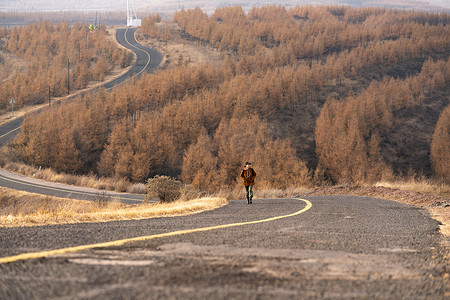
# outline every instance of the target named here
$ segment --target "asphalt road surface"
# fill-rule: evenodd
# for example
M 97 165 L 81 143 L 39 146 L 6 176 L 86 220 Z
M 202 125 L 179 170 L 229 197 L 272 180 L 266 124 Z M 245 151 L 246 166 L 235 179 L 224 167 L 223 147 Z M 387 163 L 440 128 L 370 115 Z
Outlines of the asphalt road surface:
M 150 73 L 158 67 L 162 61 L 162 55 L 157 51 L 139 44 L 135 39 L 134 33 L 135 35 L 136 28 L 128 28 L 124 29 L 118 29 L 116 33 L 116 38 L 119 43 L 123 46 L 131 50 L 136 54 L 137 58 L 135 63 L 131 69 L 127 73 L 120 77 L 116 79 L 105 84 L 104 87 L 108 89 L 112 88 L 125 82 L 130 79 L 134 74 L 138 79 L 142 73 Z
M 33 193 L 37 194 L 46 195 L 63 198 L 82 200 L 96 200 L 101 199 L 105 201 L 115 201 L 127 204 L 133 204 L 142 203 L 145 198 L 145 195 L 112 192 L 110 191 L 98 190 L 90 188 L 80 187 L 57 183 L 47 182 L 42 180 L 26 177 L 16 173 L 10 172 L 0 169 L 0 185 L 11 189 Z
M 9 172 L 0 172 L 0 185 L 8 188 L 40 194 L 66 198 L 92 200 L 101 197 L 112 198 L 120 201 L 124 203 L 131 203 L 142 202 L 144 195 L 123 194 L 72 187 L 68 185 L 62 185 L 47 183 L 42 181 L 30 180 L 24 177 L 18 177 L 14 174 Z M 116 39 L 120 44 L 136 53 L 137 58 L 135 63 L 129 71 L 123 75 L 112 81 L 108 82 L 103 85 L 106 89 L 111 89 L 116 86 L 122 84 L 134 76 L 139 77 L 143 72 L 151 73 L 154 69 L 158 67 L 162 60 L 162 55 L 156 51 L 138 44 L 134 37 L 135 28 L 127 28 L 125 29 L 118 29 L 116 33 Z M 0 148 L 15 138 L 20 131 L 20 125 L 23 121 L 23 116 L 13 120 L 0 126 Z
M 449 299 L 448 261 L 445 257 L 445 248 L 440 244 L 442 237 L 438 232 L 438 222 L 433 220 L 423 209 L 390 201 L 371 198 L 337 196 L 333 197 L 305 197 L 308 201 L 297 199 L 256 199 L 251 206 L 242 201 L 231 201 L 229 205 L 216 210 L 190 216 L 93 224 L 58 225 L 25 228 L 0 228 L 0 295 L 1 299 Z M 6 263 L 4 258 L 26 253 L 95 244 L 78 251 L 63 251 L 53 256 L 22 259 Z M 134 237 L 147 237 L 136 241 L 98 245 L 100 243 L 128 239 Z

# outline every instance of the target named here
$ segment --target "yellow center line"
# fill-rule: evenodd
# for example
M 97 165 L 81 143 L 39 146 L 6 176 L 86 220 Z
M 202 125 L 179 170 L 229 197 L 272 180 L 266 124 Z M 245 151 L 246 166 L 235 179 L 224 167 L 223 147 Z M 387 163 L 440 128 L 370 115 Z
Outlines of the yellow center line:
M 127 28 L 124 34 L 124 36 L 126 43 L 132 47 L 141 51 L 142 51 L 147 54 L 148 58 L 146 65 L 137 73 L 135 75 L 137 76 L 144 72 L 150 63 L 151 59 L 151 55 L 144 49 L 136 46 L 132 44 L 128 41 L 127 36 L 128 28 Z M 111 89 L 119 85 L 122 85 L 127 82 L 131 80 L 134 77 L 130 77 L 119 84 L 110 88 Z
M 0 136 L 0 139 L 4 137 L 17 130 L 21 128 L 19 127 L 16 128 Z
M 85 192 L 77 191 L 68 189 L 60 188 L 55 188 L 42 185 L 34 184 L 8 178 L 1 175 L 0 174 L 0 179 L 26 186 L 30 186 L 44 189 L 75 194 L 91 196 L 98 196 L 102 195 L 101 193 Z M 105 194 L 105 196 L 110 197 L 117 199 L 132 200 L 139 202 L 143 202 L 143 200 L 136 199 L 118 195 L 111 195 Z
M 290 217 L 296 216 L 309 210 L 312 206 L 311 202 L 307 200 L 299 198 L 293 198 L 305 202 L 306 206 L 302 209 L 296 212 L 289 214 L 260 220 L 245 222 L 220 225 L 201 228 L 197 228 L 164 233 L 139 237 L 124 239 L 101 243 L 71 247 L 53 250 L 29 253 L 26 253 L 14 256 L 0 258 L 0 264 L 15 262 L 21 260 L 26 260 L 47 257 L 53 255 L 71 253 L 96 248 L 114 247 L 123 245 L 127 243 L 142 241 L 145 241 L 158 238 L 167 237 L 214 230 L 227 228 L 261 223 L 274 221 Z
M 147 63 L 141 71 L 136 74 L 137 75 L 141 74 L 147 67 L 150 63 L 151 57 L 149 53 L 144 49 L 131 44 L 128 40 L 126 36 L 126 34 L 128 30 L 128 27 L 125 33 L 125 39 L 128 44 L 133 47 L 146 53 L 148 57 L 148 59 Z M 138 44 L 139 46 L 139 43 Z

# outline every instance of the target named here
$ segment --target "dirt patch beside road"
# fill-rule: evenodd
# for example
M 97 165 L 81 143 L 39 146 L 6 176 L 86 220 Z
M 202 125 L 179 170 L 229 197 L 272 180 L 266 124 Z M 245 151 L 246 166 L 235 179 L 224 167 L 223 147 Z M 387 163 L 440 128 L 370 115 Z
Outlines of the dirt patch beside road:
M 156 39 L 150 38 L 149 39 L 145 38 L 141 31 L 137 31 L 136 36 L 136 40 L 143 45 L 156 50 L 164 54 L 163 60 L 161 66 L 163 68 L 170 68 L 181 64 L 188 65 L 200 65 L 206 63 L 217 65 L 222 62 L 222 58 L 219 52 L 212 47 L 207 45 L 203 45 L 197 41 L 186 39 L 179 26 L 173 23 L 168 23 L 170 24 L 163 23 L 158 26 L 168 26 L 172 35 L 168 41 L 160 41 Z

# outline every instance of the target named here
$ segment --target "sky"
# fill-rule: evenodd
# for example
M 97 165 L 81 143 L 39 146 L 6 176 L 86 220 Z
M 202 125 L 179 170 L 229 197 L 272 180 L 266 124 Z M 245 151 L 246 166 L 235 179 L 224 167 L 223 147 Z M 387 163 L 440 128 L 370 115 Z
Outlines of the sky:
M 152 11 L 168 12 L 178 10 L 182 8 L 192 8 L 198 6 L 205 10 L 214 10 L 215 7 L 230 5 L 253 6 L 259 6 L 266 5 L 271 3 L 287 5 L 324 4 L 350 4 L 354 6 L 366 6 L 377 2 L 390 3 L 399 2 L 406 3 L 414 8 L 414 2 L 428 3 L 435 6 L 439 6 L 450 10 L 450 0 L 287 0 L 283 1 L 259 0 L 250 0 L 244 1 L 240 0 L 214 0 L 192 1 L 166 0 L 128 0 L 132 1 L 136 9 L 144 9 Z M 0 0 L 0 11 L 35 11 L 52 10 L 56 11 L 63 10 L 126 10 L 127 0 Z

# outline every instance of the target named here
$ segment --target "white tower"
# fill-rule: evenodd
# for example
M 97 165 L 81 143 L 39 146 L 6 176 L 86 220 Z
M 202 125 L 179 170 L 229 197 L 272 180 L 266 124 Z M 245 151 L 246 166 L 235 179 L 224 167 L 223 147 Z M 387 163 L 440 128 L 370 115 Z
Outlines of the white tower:
M 127 0 L 127 26 L 130 27 L 137 27 L 141 26 L 141 19 L 137 19 L 136 13 L 134 7 L 132 3 L 132 0 Z

